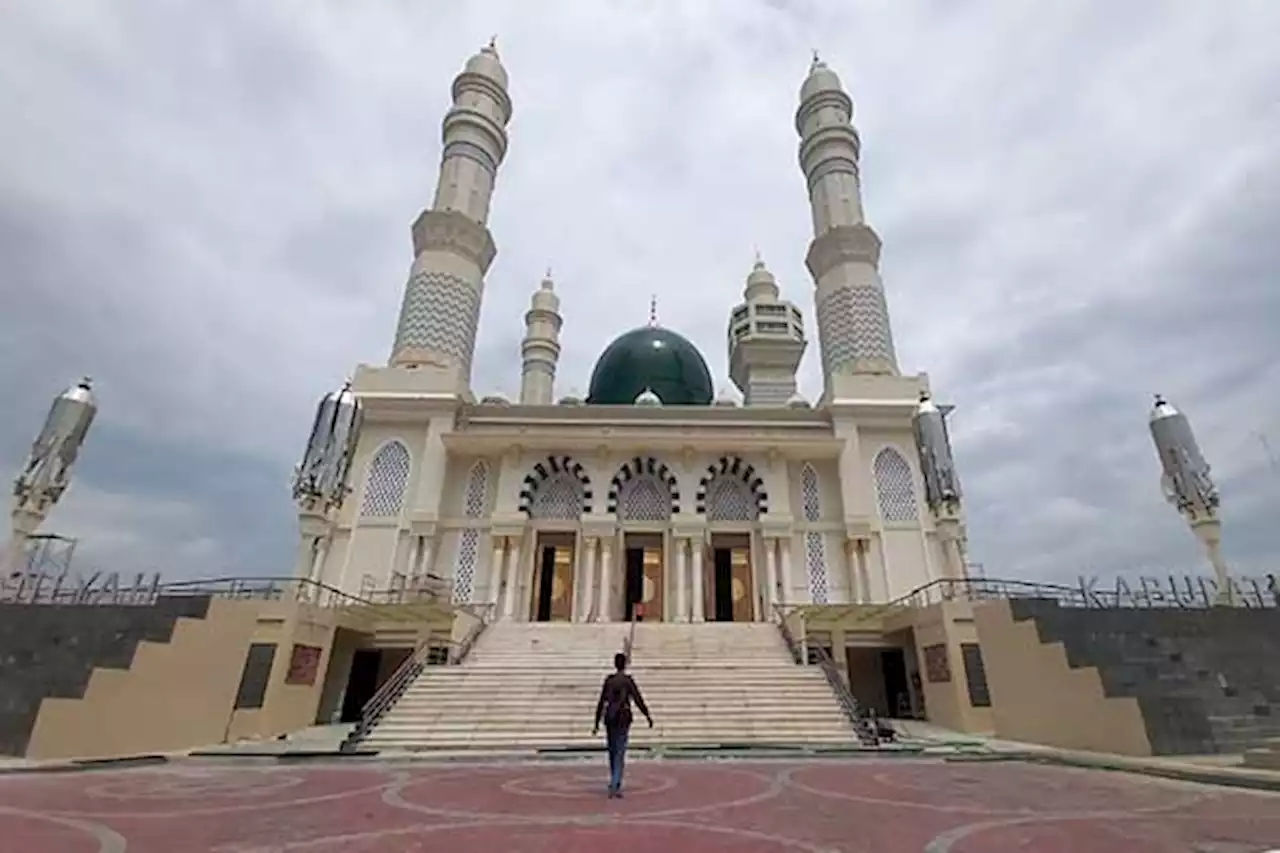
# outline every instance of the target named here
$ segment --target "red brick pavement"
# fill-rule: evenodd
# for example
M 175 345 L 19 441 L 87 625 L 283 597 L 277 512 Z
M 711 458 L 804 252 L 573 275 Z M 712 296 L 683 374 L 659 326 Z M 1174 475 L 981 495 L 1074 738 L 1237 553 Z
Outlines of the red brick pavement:
M 412 851 L 448 851 L 671 853 L 774 853 L 778 851 L 909 853 L 1057 853 L 1257 853 L 1280 847 L 1280 796 L 1190 785 L 1128 775 L 1014 763 L 947 763 L 938 761 L 858 759 L 807 763 L 737 762 L 632 762 L 625 800 L 605 800 L 603 762 L 488 765 L 315 764 L 265 767 L 182 763 L 153 768 L 0 777 L 0 853 L 195 853 L 202 850 L 223 853 L 408 853 Z

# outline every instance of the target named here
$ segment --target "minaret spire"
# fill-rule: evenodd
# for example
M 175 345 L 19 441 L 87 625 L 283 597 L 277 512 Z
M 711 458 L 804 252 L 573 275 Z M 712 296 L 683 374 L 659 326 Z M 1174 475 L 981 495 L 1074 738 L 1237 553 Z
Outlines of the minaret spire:
M 852 125 L 853 105 L 836 74 L 815 54 L 813 63 L 801 89 L 795 127 L 800 136 L 799 159 L 808 184 L 814 234 L 805 262 L 815 281 L 815 298 L 826 398 L 832 397 L 832 377 L 837 374 L 899 374 L 884 292 L 878 271 L 881 240 L 865 222 L 860 192 L 859 164 L 860 138 Z
M 656 294 L 651 296 L 648 325 L 651 327 L 655 327 L 659 325 L 657 310 L 657 299 Z
M 559 311 L 560 301 L 554 290 L 550 266 L 546 275 L 531 300 L 530 310 L 525 314 L 526 332 L 521 344 L 522 368 L 520 403 L 524 405 L 550 405 L 554 399 L 554 384 L 560 350 L 559 336 L 563 321 Z
M 443 120 L 443 145 L 438 182 L 432 206 L 421 214 L 412 227 L 415 256 L 400 313 L 390 364 L 396 367 L 430 367 L 449 372 L 458 391 L 468 391 L 484 285 L 483 279 L 497 252 L 486 223 L 498 169 L 507 151 L 506 126 L 512 115 L 507 76 L 493 42 L 470 58 L 453 84 L 454 104 Z

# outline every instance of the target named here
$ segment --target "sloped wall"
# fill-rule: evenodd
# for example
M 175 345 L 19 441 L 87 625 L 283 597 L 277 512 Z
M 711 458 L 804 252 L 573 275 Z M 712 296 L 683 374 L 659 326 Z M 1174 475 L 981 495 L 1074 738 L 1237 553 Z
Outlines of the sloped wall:
M 1130 755 L 1151 755 L 1152 749 L 1141 710 L 1135 698 L 1106 696 L 1098 670 L 1092 667 L 1072 668 L 1062 642 L 1041 642 L 1034 619 L 1016 620 L 1008 600 L 978 603 L 973 606 L 975 624 L 983 655 L 991 701 L 995 735 L 1001 738 L 1058 747 Z

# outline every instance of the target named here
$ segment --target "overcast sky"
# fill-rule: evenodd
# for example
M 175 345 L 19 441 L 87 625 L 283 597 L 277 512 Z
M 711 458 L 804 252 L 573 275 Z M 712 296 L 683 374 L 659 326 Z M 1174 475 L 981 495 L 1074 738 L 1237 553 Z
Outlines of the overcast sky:
M 929 371 L 937 396 L 958 406 L 951 425 L 968 504 L 971 555 L 991 576 L 1072 579 L 1084 572 L 1192 569 L 1202 563 L 1193 538 L 1162 498 L 1145 418 L 1157 390 L 1189 413 L 1224 495 L 1226 555 L 1240 569 L 1276 571 L 1280 478 L 1259 436 L 1280 444 L 1280 2 L 825 2 L 794 0 L 420 2 L 7 0 L 0 20 L 0 469 L 19 467 L 53 395 L 85 372 L 94 376 L 102 408 L 73 485 L 46 530 L 81 538 L 81 567 L 160 569 L 173 576 L 289 572 L 297 530 L 287 485 L 319 397 L 358 364 L 386 361 L 411 253 L 408 225 L 431 197 L 451 81 L 468 56 L 497 32 L 516 110 L 490 222 L 500 252 L 487 280 L 475 391 L 517 393 L 522 313 L 546 266 L 553 266 L 565 316 L 559 393 L 584 389 L 594 358 L 615 334 L 645 321 L 652 292 L 664 322 L 700 345 L 719 384 L 727 381 L 724 327 L 758 247 L 813 333 L 801 387 L 811 397 L 822 389 L 805 252 L 812 233 L 792 118 L 812 47 L 841 75 L 856 105 L 867 217 L 885 241 L 882 268 L 903 371 Z

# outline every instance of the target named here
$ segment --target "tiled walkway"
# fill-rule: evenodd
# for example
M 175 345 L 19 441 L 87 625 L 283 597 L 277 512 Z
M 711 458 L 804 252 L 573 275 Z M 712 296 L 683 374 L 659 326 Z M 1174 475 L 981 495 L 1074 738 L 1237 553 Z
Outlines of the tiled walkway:
M 665 853 L 772 853 L 776 851 L 874 851 L 878 853 L 981 853 L 1085 851 L 1092 853 L 1256 853 L 1280 847 L 1280 796 L 1167 782 L 1132 775 L 1014 763 L 950 763 L 905 759 L 804 763 L 637 762 L 629 769 L 626 799 L 611 802 L 603 796 L 604 769 L 597 763 L 475 765 L 315 764 L 263 767 L 177 763 L 156 768 L 0 776 L 0 851 L 30 853 L 159 853 L 305 851 L 347 853 L 451 851 Z

